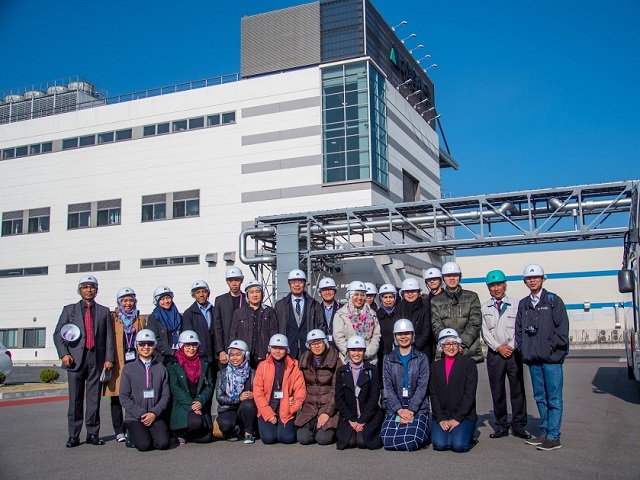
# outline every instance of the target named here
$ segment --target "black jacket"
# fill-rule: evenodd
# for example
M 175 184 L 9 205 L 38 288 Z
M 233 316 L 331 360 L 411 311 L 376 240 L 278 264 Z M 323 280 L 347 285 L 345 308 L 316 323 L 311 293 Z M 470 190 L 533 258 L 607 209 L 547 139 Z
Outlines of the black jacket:
M 158 358 L 165 366 L 174 354 L 172 336 L 164 324 L 157 320 L 152 312 L 147 319 L 147 328 L 154 332 L 156 336 L 156 346 L 154 352 L 154 357 Z
M 216 357 L 222 352 L 226 350 L 229 344 L 232 340 L 229 335 L 234 312 L 235 311 L 231 294 L 228 292 L 215 298 L 213 321 L 213 329 L 215 353 Z M 241 300 L 239 308 L 246 305 L 246 297 L 241 293 Z
M 327 331 L 323 308 L 319 303 L 305 292 L 303 292 L 304 301 L 303 322 L 300 329 L 304 330 L 305 334 L 314 329 L 319 329 L 326 333 Z M 306 349 L 304 342 L 299 345 L 292 345 L 291 336 L 287 328 L 290 320 L 289 315 L 291 308 L 291 299 L 292 295 L 291 293 L 276 302 L 274 307 L 278 322 L 278 332 L 286 335 L 289 339 L 289 344 L 292 358 L 298 358 Z
M 278 324 L 276 315 L 274 309 L 269 306 L 261 305 L 257 326 L 257 345 L 253 345 L 254 332 L 253 329 L 253 308 L 247 305 L 236 310 L 234 314 L 230 330 L 230 342 L 236 340 L 242 340 L 247 343 L 255 365 L 260 361 L 267 358 L 269 341 L 272 335 L 278 333 Z M 254 346 L 256 353 L 254 356 Z
M 210 363 L 213 359 L 213 326 L 214 308 L 212 307 L 210 311 L 211 319 L 211 326 L 209 327 L 206 320 L 199 307 L 196 300 L 182 315 L 182 331 L 191 330 L 196 332 L 200 340 L 200 349 L 199 347 L 200 356 L 204 358 Z
M 446 380 L 444 359 L 436 361 L 432 364 L 429 386 L 429 392 L 434 421 L 438 422 L 453 419 L 459 422 L 466 419 L 477 421 L 476 404 L 476 393 L 478 378 L 476 362 L 470 357 L 463 355 L 457 355 L 451 370 L 448 385 Z
M 396 314 L 395 318 L 399 319 L 403 318 L 411 320 L 414 326 L 415 332 L 415 337 L 414 344 L 416 348 L 426 354 L 430 361 L 433 357 L 432 350 L 434 344 L 431 317 L 431 306 L 430 299 L 425 299 L 419 296 L 416 301 L 410 303 L 404 300 L 401 301 L 396 308 Z

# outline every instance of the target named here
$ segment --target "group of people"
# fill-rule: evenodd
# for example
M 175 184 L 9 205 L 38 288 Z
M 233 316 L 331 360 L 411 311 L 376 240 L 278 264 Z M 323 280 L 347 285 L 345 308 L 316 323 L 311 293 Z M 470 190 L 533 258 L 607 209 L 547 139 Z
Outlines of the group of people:
M 499 269 L 487 273 L 486 281 L 491 298 L 481 305 L 478 295 L 459 286 L 463 273 L 454 261 L 425 271 L 425 294 L 417 278 L 405 278 L 399 290 L 389 283 L 379 287 L 355 280 L 348 285 L 345 304 L 336 301 L 337 285 L 330 277 L 319 281 L 320 302 L 306 293 L 306 274 L 297 268 L 288 274 L 289 293 L 272 307 L 263 303 L 263 285 L 254 279 L 242 286 L 244 276 L 238 267 L 227 268 L 226 276 L 229 292 L 209 302 L 210 288 L 203 279 L 192 283 L 193 304 L 180 315 L 170 287 L 157 287 L 153 296 L 155 308 L 146 320 L 140 316 L 135 292 L 129 287 L 119 290 L 114 312 L 94 302 L 99 285 L 94 275 L 83 276 L 77 288 L 82 300 L 63 309 L 53 339 L 69 379 L 69 448 L 77 446 L 84 416 L 88 444 L 101 445 L 99 408 L 101 394 L 110 396 L 112 421 L 116 439 L 140 450 L 166 449 L 173 443 L 208 443 L 215 437 L 252 444 L 258 437 L 264 443 L 336 444 L 337 449 L 358 448 L 418 451 L 431 443 L 434 450 L 468 451 L 473 444 L 476 427 L 477 363 L 485 361 L 480 336 L 487 345 L 487 368 L 496 422 L 491 438 L 502 438 L 511 433 L 542 450 L 560 449 L 560 426 L 562 414 L 562 363 L 568 351 L 568 319 L 562 299 L 542 288 L 545 276 L 539 264 L 526 266 L 523 278 L 531 293 L 518 302 L 506 295 L 507 278 Z M 535 398 L 540 414 L 540 435 L 534 439 L 526 430 L 527 416 L 522 363 L 529 365 Z M 512 417 L 508 422 L 505 378 L 509 381 Z M 218 412 L 211 412 L 215 394 Z M 86 391 L 86 414 L 82 408 Z

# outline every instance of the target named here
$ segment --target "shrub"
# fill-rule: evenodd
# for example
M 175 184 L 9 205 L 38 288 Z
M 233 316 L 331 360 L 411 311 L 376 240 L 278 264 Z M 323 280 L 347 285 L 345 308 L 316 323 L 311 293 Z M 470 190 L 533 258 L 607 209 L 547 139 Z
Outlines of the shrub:
M 4 384 L 4 383 L 6 379 L 6 374 L 5 376 L 4 372 L 0 371 L 0 385 Z
M 44 369 L 39 373 L 39 378 L 40 382 L 45 383 L 50 383 L 54 381 L 59 380 L 58 379 L 60 375 L 56 370 L 52 369 Z

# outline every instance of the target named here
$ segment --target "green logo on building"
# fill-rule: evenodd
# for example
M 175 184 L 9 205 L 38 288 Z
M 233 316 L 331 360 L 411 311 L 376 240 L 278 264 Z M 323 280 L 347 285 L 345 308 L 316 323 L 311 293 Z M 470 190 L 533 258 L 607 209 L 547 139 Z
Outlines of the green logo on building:
M 392 46 L 390 51 L 389 58 L 392 63 L 397 66 L 398 66 L 396 55 L 396 51 L 395 46 Z

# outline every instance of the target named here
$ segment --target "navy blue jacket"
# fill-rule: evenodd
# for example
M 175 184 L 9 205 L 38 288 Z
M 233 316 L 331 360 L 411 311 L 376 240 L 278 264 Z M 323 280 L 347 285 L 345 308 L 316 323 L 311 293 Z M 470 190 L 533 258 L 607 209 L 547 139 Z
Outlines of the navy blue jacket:
M 402 395 L 404 376 L 404 368 L 397 354 L 397 348 L 385 356 L 383 364 L 383 376 L 384 392 L 387 402 L 387 413 L 395 413 L 402 408 L 407 408 L 415 414 L 428 414 L 429 410 L 428 386 L 430 374 L 429 361 L 427 356 L 412 346 L 411 357 L 408 364 L 408 373 L 409 397 L 405 400 Z

